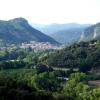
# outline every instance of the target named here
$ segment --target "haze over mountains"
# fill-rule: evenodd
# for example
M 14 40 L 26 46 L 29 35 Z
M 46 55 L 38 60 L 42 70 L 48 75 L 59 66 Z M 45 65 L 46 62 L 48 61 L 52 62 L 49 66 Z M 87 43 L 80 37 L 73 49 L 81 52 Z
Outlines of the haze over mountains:
M 89 26 L 92 24 L 82 24 L 72 23 L 60 24 L 55 23 L 46 25 L 38 24 L 32 24 L 33 27 L 48 35 L 51 35 L 59 31 L 72 29 L 75 28 L 73 29 L 78 28 L 84 28 Z
M 29 25 L 27 20 L 23 18 L 17 18 L 10 20 L 6 21 L 0 20 L 0 40 L 12 43 L 19 43 L 32 41 L 45 42 L 49 42 L 55 44 L 57 43 L 54 39 L 48 36 L 37 30 Z
M 0 41 L 5 41 L 11 43 L 19 43 L 32 41 L 45 42 L 50 42 L 52 44 L 57 44 L 61 43 L 65 44 L 69 44 L 73 43 L 77 41 L 87 41 L 95 39 L 100 38 L 100 23 L 95 24 L 97 25 L 87 24 L 79 24 L 75 23 L 63 24 L 54 24 L 46 25 L 36 24 L 32 24 L 32 26 L 30 25 L 26 19 L 22 18 L 17 18 L 10 20 L 6 21 L 0 20 Z
M 61 43 L 66 43 L 66 44 L 74 42 L 79 40 L 82 32 L 85 28 L 89 27 L 91 24 L 80 24 L 74 23 L 62 24 L 58 24 L 54 23 L 54 24 L 45 25 L 37 24 L 32 24 L 32 26 L 44 33 L 50 36 L 56 40 L 57 41 Z
M 59 43 L 63 43 L 67 45 L 67 44 L 71 44 L 78 41 L 80 38 L 81 34 L 83 30 L 83 28 L 73 28 L 75 29 L 63 30 L 59 31 L 51 35 L 51 38 L 52 36 L 55 40 L 61 42 Z

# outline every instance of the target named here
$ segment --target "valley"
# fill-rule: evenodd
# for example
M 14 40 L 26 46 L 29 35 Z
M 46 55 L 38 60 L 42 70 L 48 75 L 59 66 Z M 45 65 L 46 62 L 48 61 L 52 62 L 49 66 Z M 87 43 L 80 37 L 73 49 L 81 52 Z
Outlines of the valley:
M 99 24 L 96 24 L 92 26 L 81 27 L 68 29 L 59 31 L 59 32 L 52 34 L 54 36 L 49 36 L 45 34 L 30 26 L 26 20 L 22 18 L 12 19 L 14 20 L 4 21 L 0 21 L 0 100 L 49 100 L 98 100 L 100 97 L 100 49 Z M 75 23 L 76 27 L 78 26 Z
M 100 0 L 0 0 L 0 100 L 100 100 L 100 15 L 99 11 L 100 7 Z

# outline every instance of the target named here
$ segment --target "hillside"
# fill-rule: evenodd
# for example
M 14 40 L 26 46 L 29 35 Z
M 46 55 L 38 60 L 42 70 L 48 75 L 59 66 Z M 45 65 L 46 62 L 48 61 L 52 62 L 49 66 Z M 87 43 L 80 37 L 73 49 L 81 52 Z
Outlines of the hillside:
M 65 30 L 59 31 L 51 35 L 51 37 L 52 37 L 57 41 L 61 43 L 68 44 L 70 44 L 79 40 L 81 35 L 81 32 L 85 29 L 83 28 L 75 28 L 73 29 Z
M 90 41 L 91 40 L 100 38 L 100 23 L 96 23 L 98 24 L 93 25 L 90 27 L 89 27 L 83 31 L 81 36 L 80 41 Z
M 94 40 L 96 41 L 86 42 L 82 42 L 78 44 L 75 44 L 65 48 L 65 49 L 60 50 L 54 53 L 48 57 L 46 61 L 47 61 L 46 63 L 50 66 L 61 68 L 78 68 L 82 71 L 87 71 L 93 68 L 95 69 L 98 68 L 100 69 L 100 40 Z
M 39 31 L 34 28 L 33 28 L 29 25 L 27 20 L 23 18 L 15 18 L 17 19 L 7 20 L 9 21 L 4 21 L 0 20 L 0 40 L 1 40 L 11 43 L 19 43 L 32 41 L 45 42 L 55 43 L 53 44 L 57 43 L 55 40 Z

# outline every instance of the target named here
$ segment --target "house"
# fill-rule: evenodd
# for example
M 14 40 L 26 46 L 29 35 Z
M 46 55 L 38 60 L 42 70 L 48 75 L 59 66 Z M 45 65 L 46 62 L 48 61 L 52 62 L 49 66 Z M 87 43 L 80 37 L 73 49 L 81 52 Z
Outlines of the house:
M 96 80 L 92 81 L 88 81 L 88 85 L 91 86 L 100 86 L 100 80 Z

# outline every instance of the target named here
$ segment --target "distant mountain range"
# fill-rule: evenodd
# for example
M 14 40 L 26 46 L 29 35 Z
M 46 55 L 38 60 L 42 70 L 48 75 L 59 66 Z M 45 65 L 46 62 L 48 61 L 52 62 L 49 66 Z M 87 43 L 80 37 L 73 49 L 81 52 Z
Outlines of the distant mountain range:
M 85 28 L 89 27 L 91 24 L 81 24 L 73 23 L 63 24 L 59 24 L 53 23 L 55 24 L 46 25 L 36 24 L 32 24 L 32 26 L 44 33 L 50 36 L 56 40 L 57 41 L 61 43 L 71 44 L 72 43 L 79 40 L 82 32 Z
M 49 35 L 53 34 L 59 31 L 67 30 L 71 29 L 75 28 L 73 29 L 78 28 L 84 28 L 89 26 L 92 24 L 81 24 L 73 23 L 61 24 L 57 24 L 55 23 L 47 25 L 37 24 L 33 24 L 35 23 L 31 24 L 33 27 L 46 34 Z
M 63 24 L 57 24 L 53 23 L 55 24 L 46 25 L 36 24 L 32 24 L 32 26 L 30 25 L 26 19 L 22 18 L 17 18 L 10 20 L 6 21 L 0 20 L 0 41 L 6 41 L 6 43 L 19 43 L 32 41 L 45 42 L 49 42 L 53 44 L 57 44 L 62 43 L 70 44 L 72 43 L 80 40 L 81 41 L 88 41 L 94 39 L 100 38 L 100 23 L 94 24 L 96 25 L 88 24 L 79 24 L 75 23 Z
M 49 42 L 55 44 L 59 42 L 57 42 L 52 38 L 46 35 L 34 28 L 29 25 L 27 20 L 23 18 L 16 18 L 11 20 L 6 21 L 0 20 L 0 40 L 5 41 L 11 43 L 19 43 L 32 41 L 45 42 Z
M 59 43 L 63 43 L 67 45 L 67 44 L 71 44 L 78 41 L 80 38 L 81 34 L 83 30 L 83 28 L 76 28 L 72 29 L 59 31 L 51 35 L 51 38 L 52 36 L 55 40 L 61 42 Z
M 91 26 L 87 28 L 82 32 L 81 36 L 80 41 L 89 41 L 95 39 L 100 39 L 100 23 L 98 23 L 96 24 Z

